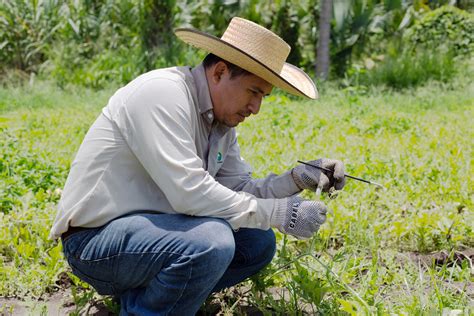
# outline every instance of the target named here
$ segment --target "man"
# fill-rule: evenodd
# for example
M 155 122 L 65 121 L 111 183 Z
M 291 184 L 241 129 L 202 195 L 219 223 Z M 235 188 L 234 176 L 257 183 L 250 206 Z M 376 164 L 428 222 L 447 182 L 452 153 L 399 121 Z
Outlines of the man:
M 263 98 L 276 86 L 296 95 L 316 99 L 317 91 L 311 79 L 300 69 L 285 63 L 290 47 L 276 35 L 252 22 L 234 17 L 221 39 L 192 29 L 179 29 L 175 32 L 179 38 L 210 53 L 200 65 L 194 68 L 182 67 L 155 70 L 140 76 L 116 92 L 88 132 L 72 165 L 59 205 L 59 211 L 51 232 L 53 238 L 61 237 L 65 255 L 74 274 L 94 287 L 99 293 L 120 297 L 122 315 L 193 315 L 210 293 L 238 283 L 257 272 L 270 262 L 275 252 L 275 237 L 271 227 L 300 238 L 310 238 L 325 220 L 326 208 L 323 203 L 303 200 L 295 195 L 304 189 L 341 189 L 344 185 L 344 167 L 341 161 L 322 159 L 312 162 L 333 170 L 326 175 L 318 169 L 299 165 L 280 176 L 272 174 L 263 179 L 252 179 L 250 169 L 240 156 L 235 127 L 250 115 L 258 113 Z

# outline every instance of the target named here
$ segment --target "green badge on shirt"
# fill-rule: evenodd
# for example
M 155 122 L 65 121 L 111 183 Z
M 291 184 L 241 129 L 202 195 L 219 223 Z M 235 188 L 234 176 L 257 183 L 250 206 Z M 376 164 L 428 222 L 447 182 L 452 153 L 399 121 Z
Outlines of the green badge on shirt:
M 222 154 L 223 153 L 219 152 L 217 154 L 217 161 L 218 163 L 222 163 Z

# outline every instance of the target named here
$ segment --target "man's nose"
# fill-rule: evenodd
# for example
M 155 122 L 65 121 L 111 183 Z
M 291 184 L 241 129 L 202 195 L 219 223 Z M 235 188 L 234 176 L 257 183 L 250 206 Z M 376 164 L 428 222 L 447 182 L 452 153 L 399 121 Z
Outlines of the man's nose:
M 251 113 L 255 115 L 256 114 L 259 112 L 262 100 L 262 98 L 258 97 L 260 98 L 254 98 L 250 103 L 248 108 Z

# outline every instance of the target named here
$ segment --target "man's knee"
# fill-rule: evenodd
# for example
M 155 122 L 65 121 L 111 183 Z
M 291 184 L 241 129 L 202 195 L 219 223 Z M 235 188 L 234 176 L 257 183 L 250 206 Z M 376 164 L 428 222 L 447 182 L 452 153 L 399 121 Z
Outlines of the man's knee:
M 275 254 L 276 250 L 276 240 L 275 235 L 272 229 L 263 232 L 262 237 L 258 242 L 257 245 L 260 249 L 262 264 L 265 265 L 269 264 L 272 260 Z
M 270 263 L 274 256 L 276 249 L 276 240 L 274 232 L 270 229 L 266 231 L 255 229 L 250 229 L 246 230 L 242 230 L 237 238 L 238 248 L 241 255 L 237 259 L 241 264 L 248 265 L 254 265 L 262 267 Z
M 204 221 L 199 229 L 199 233 L 197 233 L 194 245 L 198 251 L 197 255 L 205 260 L 210 259 L 213 265 L 217 265 L 221 267 L 225 270 L 232 260 L 235 252 L 235 242 L 231 227 L 225 220 L 214 218 Z

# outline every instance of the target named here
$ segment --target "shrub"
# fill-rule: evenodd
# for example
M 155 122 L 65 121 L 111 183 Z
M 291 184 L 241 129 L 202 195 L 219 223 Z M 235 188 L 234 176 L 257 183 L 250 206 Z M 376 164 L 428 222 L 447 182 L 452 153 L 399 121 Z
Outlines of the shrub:
M 419 86 L 429 80 L 446 81 L 450 81 L 457 72 L 456 61 L 451 52 L 433 52 L 426 50 L 413 51 L 405 49 L 399 55 L 394 52 L 387 57 L 373 69 L 359 73 L 358 83 L 365 85 L 385 85 L 397 89 Z
M 14 68 L 22 71 L 31 72 L 36 72 L 39 65 L 46 60 L 45 49 L 52 43 L 63 24 L 57 13 L 60 6 L 60 2 L 56 0 L 38 1 L 0 1 L 0 73 L 4 73 L 9 68 Z
M 407 31 L 405 39 L 414 46 L 421 46 L 425 48 L 438 48 L 445 45 L 445 49 L 453 51 L 457 55 L 466 55 L 474 52 L 474 15 L 465 11 L 456 8 L 451 6 L 444 6 L 427 14 L 417 23 Z
M 51 75 L 61 87 L 71 84 L 75 84 L 98 89 L 105 87 L 110 83 L 123 83 L 128 82 L 141 73 L 145 71 L 144 55 L 139 47 L 124 47 L 122 46 L 116 49 L 105 49 L 99 53 L 88 59 L 79 57 L 77 52 L 74 52 L 75 45 L 68 43 L 65 46 L 57 45 L 55 50 L 51 54 L 51 62 L 45 67 L 43 67 L 43 73 Z

